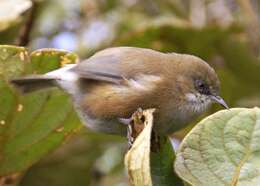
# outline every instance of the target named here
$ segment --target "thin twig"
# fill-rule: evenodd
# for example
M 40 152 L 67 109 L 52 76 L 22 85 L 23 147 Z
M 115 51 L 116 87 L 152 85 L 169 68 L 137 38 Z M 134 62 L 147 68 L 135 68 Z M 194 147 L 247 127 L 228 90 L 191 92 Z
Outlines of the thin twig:
M 20 46 L 25 46 L 29 43 L 30 39 L 31 30 L 32 30 L 34 24 L 37 11 L 38 7 L 38 3 L 34 1 L 32 1 L 32 6 L 27 19 L 24 25 L 21 30 L 18 38 L 16 44 Z

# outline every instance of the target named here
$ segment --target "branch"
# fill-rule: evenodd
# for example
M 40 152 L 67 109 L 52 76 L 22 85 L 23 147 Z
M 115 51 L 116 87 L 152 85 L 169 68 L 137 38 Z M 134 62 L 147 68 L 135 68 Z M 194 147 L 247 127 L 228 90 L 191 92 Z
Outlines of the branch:
M 29 43 L 31 31 L 35 22 L 35 19 L 38 7 L 38 3 L 34 1 L 32 1 L 32 7 L 30 11 L 27 19 L 24 25 L 21 29 L 17 40 L 16 43 L 17 45 L 21 46 L 25 46 Z

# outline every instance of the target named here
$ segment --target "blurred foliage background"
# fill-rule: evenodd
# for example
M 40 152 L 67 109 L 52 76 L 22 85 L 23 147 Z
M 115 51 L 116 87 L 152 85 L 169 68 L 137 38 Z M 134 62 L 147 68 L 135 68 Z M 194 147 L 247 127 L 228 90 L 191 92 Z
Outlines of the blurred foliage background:
M 222 96 L 231 107 L 249 107 L 260 106 L 260 0 L 146 0 L 33 0 L 0 0 L 0 44 L 9 44 L 25 46 L 31 51 L 48 47 L 63 49 L 75 52 L 83 59 L 88 57 L 98 50 L 108 47 L 125 45 L 151 48 L 165 52 L 174 52 L 194 54 L 205 60 L 215 68 L 221 80 L 222 90 Z M 27 170 L 20 179 L 20 186 L 42 186 L 47 184 L 51 186 L 94 186 L 113 185 L 120 186 L 129 185 L 123 165 L 123 156 L 126 150 L 126 140 L 119 137 L 93 133 L 83 127 L 78 133 L 66 140 L 64 144 Z M 176 148 L 179 142 L 191 128 L 191 127 L 172 135 L 172 141 Z M 222 108 L 215 105 L 203 117 Z M 13 185 L 12 180 L 5 180 L 7 185 Z

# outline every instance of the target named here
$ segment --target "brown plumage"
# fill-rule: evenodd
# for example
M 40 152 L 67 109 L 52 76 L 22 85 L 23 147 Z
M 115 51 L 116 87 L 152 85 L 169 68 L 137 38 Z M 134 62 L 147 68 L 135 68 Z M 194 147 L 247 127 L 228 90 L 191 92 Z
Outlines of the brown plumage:
M 215 72 L 206 62 L 197 57 L 190 55 L 171 53 L 163 53 L 148 49 L 129 47 L 118 47 L 103 50 L 86 60 L 76 65 L 64 68 L 41 76 L 46 78 L 55 80 L 57 85 L 65 90 L 72 96 L 75 107 L 86 125 L 94 130 L 102 132 L 111 133 L 124 134 L 126 130 L 125 126 L 119 122 L 119 118 L 128 118 L 139 108 L 156 108 L 155 121 L 155 129 L 159 132 L 168 134 L 177 130 L 183 127 L 197 115 L 204 111 L 213 100 L 225 105 L 224 101 L 218 96 L 219 92 L 219 81 Z M 30 84 L 26 83 L 21 86 L 21 79 L 11 81 L 16 85 L 24 88 Z M 31 79 L 38 79 L 33 77 Z

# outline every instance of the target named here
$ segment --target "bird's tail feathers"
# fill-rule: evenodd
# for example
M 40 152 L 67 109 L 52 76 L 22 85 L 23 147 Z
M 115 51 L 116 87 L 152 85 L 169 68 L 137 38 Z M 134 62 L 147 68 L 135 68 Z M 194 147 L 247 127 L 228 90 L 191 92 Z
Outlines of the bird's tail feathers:
M 38 75 L 40 76 L 32 76 L 21 78 L 14 79 L 10 80 L 10 83 L 14 85 L 20 92 L 25 93 L 29 93 L 31 92 L 40 90 L 56 86 L 56 82 L 55 78 L 47 77 L 43 75 Z

